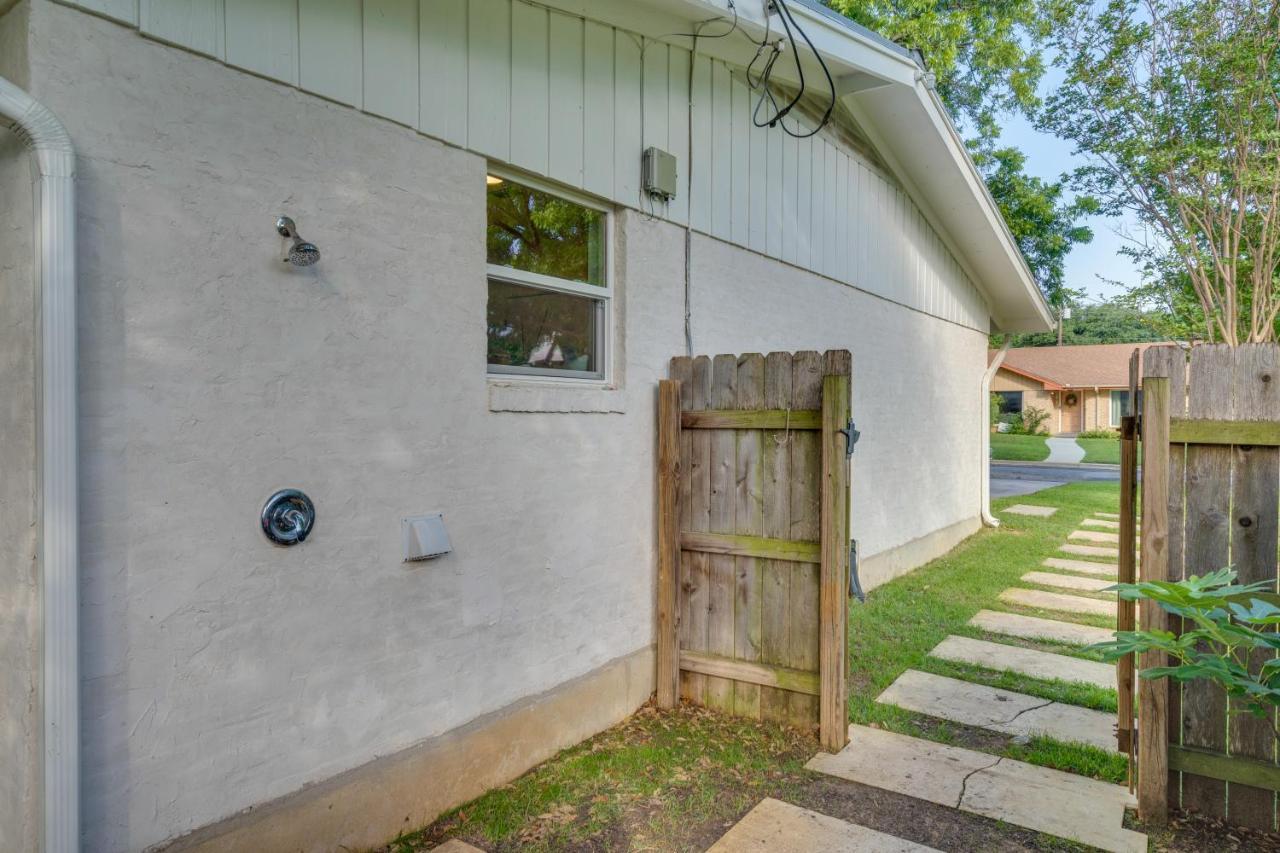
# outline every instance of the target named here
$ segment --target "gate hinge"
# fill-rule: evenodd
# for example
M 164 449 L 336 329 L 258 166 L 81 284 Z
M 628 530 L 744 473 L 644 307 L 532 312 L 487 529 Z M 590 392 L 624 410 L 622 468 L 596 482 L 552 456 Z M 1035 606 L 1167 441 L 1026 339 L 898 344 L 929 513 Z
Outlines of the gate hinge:
M 839 430 L 846 438 L 846 459 L 851 458 L 854 452 L 854 448 L 860 437 L 860 432 L 855 427 L 854 421 L 850 419 L 846 428 Z

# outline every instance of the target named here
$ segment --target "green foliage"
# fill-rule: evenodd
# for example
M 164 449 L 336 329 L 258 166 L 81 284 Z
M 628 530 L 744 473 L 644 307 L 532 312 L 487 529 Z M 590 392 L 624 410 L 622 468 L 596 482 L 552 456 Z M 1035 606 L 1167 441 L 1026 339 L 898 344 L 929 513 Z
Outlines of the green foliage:
M 1222 686 L 1229 698 L 1237 700 L 1231 711 L 1249 713 L 1269 721 L 1278 740 L 1280 732 L 1275 729 L 1274 712 L 1280 704 L 1280 635 L 1274 630 L 1280 623 L 1280 596 L 1272 592 L 1275 582 L 1265 581 L 1247 585 L 1236 584 L 1237 573 L 1228 567 L 1202 577 L 1196 576 L 1177 582 L 1145 582 L 1112 586 L 1124 600 L 1152 600 L 1168 613 L 1182 618 L 1186 630 L 1180 635 L 1164 630 L 1116 632 L 1113 640 L 1089 647 L 1112 661 L 1133 653 L 1162 652 L 1169 657 L 1169 665 L 1144 669 L 1140 676 L 1153 679 L 1170 678 L 1180 682 L 1203 680 Z M 1250 668 L 1250 657 L 1264 659 L 1260 666 Z
M 989 424 L 993 427 L 1000 421 L 1002 402 L 1002 398 L 997 394 L 993 392 L 989 394 Z
M 1043 424 L 1051 417 L 1049 412 L 1034 406 L 1026 406 L 1019 415 L 1009 421 L 1009 433 L 1016 435 L 1048 435 L 1047 430 L 1043 429 Z
M 1077 434 L 1077 439 L 1100 439 L 1119 440 L 1120 436 L 1119 431 L 1115 429 L 1105 428 L 1095 428 L 1083 431 Z
M 1041 46 L 1050 31 L 1039 0 L 1005 0 L 999 3 L 964 0 L 943 3 L 936 0 L 825 0 L 833 9 L 904 46 L 920 51 L 937 81 L 938 91 L 952 112 L 986 138 L 995 138 L 998 113 L 1034 109 L 1038 102 L 1036 90 L 1045 69 Z
M 1173 339 L 1186 340 L 1185 334 L 1176 334 L 1180 329 L 1171 324 L 1167 314 L 1157 309 L 1144 310 L 1133 302 L 1120 300 L 1094 305 L 1073 304 L 1073 300 L 1068 298 L 1066 303 L 1072 307 L 1073 318 L 1063 321 L 1063 345 L 1149 342 Z M 1013 347 L 1052 346 L 1057 344 L 1057 333 L 1049 332 L 1015 335 L 1013 341 Z
M 1064 261 L 1074 245 L 1091 242 L 1093 235 L 1090 228 L 1076 223 L 1079 219 L 1097 212 L 1099 203 L 1088 195 L 1069 202 L 1063 199 L 1065 188 L 1061 182 L 1047 182 L 1024 172 L 1026 156 L 1015 148 L 987 149 L 971 146 L 975 162 L 981 172 L 1034 276 L 1051 305 L 1060 308 L 1067 304 L 1070 293 L 1064 286 Z
M 1040 115 L 1041 128 L 1073 142 L 1091 161 L 1074 175 L 1075 189 L 1100 199 L 1104 212 L 1134 212 L 1156 242 L 1133 253 L 1158 265 L 1173 256 L 1193 290 L 1207 337 L 1229 343 L 1275 340 L 1280 304 L 1280 216 L 1275 208 L 1280 189 L 1280 4 L 1273 0 L 1106 0 L 1097 4 L 1070 0 L 1051 0 L 1053 26 L 1052 47 L 1065 78 Z M 1166 287 L 1176 287 L 1179 277 L 1155 279 Z

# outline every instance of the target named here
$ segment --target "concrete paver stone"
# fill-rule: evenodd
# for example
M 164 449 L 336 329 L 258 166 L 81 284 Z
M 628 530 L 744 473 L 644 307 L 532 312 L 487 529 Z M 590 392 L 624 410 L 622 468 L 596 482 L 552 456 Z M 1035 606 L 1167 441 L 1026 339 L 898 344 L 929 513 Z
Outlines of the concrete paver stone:
M 1000 599 L 1005 602 L 1034 608 L 1114 617 L 1116 613 L 1116 602 L 1044 591 L 1019 588 L 1010 588 L 1000 594 Z
M 1075 572 L 1114 578 L 1118 575 L 1118 565 L 1099 562 L 1061 558 L 1048 558 L 1043 561 L 1042 566 Z
M 1119 533 L 1090 530 L 1076 530 L 1069 534 L 1068 538 L 1081 541 L 1092 542 L 1102 544 L 1119 544 Z
M 1063 742 L 1079 742 L 1114 751 L 1117 745 L 1113 732 L 1114 714 L 1068 705 L 1037 697 L 914 670 L 907 670 L 877 697 L 878 702 L 962 724 L 1014 735 L 1044 735 Z
M 808 853 L 812 851 L 830 851 L 834 853 L 940 853 L 933 848 L 911 842 L 852 823 L 767 797 L 753 808 L 709 849 L 708 853 Z
M 1000 511 L 1003 513 L 1037 517 L 1049 517 L 1057 512 L 1057 507 L 1052 507 L 1021 504 L 1014 504 Z
M 981 610 L 967 624 L 989 632 L 1028 639 L 1038 639 L 1076 645 L 1087 645 L 1112 639 L 1112 631 L 1104 628 L 998 611 Z
M 1092 592 L 1100 592 L 1112 585 L 1112 581 L 1107 580 L 1046 572 L 1033 571 L 1023 575 L 1020 580 L 1030 583 L 1061 588 Z
M 1114 560 L 1118 559 L 1119 555 L 1119 548 L 1094 546 L 1068 543 L 1058 547 L 1059 552 L 1083 556 L 1088 556 L 1105 557 Z
M 1113 853 L 1146 853 L 1146 836 L 1121 826 L 1125 809 L 1134 803 L 1126 788 L 983 753 L 852 724 L 849 745 L 836 754 L 819 753 L 806 765 L 810 770 L 918 798 L 1100 848 Z
M 1114 689 L 1116 682 L 1114 665 L 1022 647 L 950 635 L 929 652 L 932 657 L 980 666 L 988 669 L 1009 671 L 1036 678 L 1049 680 L 1053 679 L 1090 684 L 1106 689 Z

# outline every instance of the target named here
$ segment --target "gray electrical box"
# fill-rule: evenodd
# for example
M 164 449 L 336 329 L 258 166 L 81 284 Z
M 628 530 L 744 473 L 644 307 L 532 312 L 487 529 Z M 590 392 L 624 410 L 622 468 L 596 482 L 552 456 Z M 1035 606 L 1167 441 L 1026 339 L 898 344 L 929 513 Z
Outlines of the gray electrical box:
M 669 201 L 676 197 L 677 185 L 677 162 L 675 156 L 655 147 L 649 147 L 643 152 L 642 167 L 643 190 L 648 194 Z
M 413 517 L 402 519 L 402 537 L 404 558 L 406 562 L 423 560 L 441 556 L 451 552 L 451 544 L 440 513 Z

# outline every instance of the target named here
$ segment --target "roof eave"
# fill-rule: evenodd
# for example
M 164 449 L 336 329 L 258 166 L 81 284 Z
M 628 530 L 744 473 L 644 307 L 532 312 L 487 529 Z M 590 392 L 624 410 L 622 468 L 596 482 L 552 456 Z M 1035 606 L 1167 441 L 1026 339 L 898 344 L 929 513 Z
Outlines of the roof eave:
M 1045 332 L 1054 326 L 1052 314 L 955 126 L 915 54 L 812 0 L 794 0 L 790 7 L 837 78 L 872 77 L 877 85 L 853 87 L 841 97 L 874 145 L 982 294 L 996 332 Z M 647 0 L 651 5 L 674 11 L 678 7 L 697 20 L 728 14 L 720 0 Z M 753 32 L 763 31 L 765 20 L 760 5 L 739 4 L 739 24 Z

